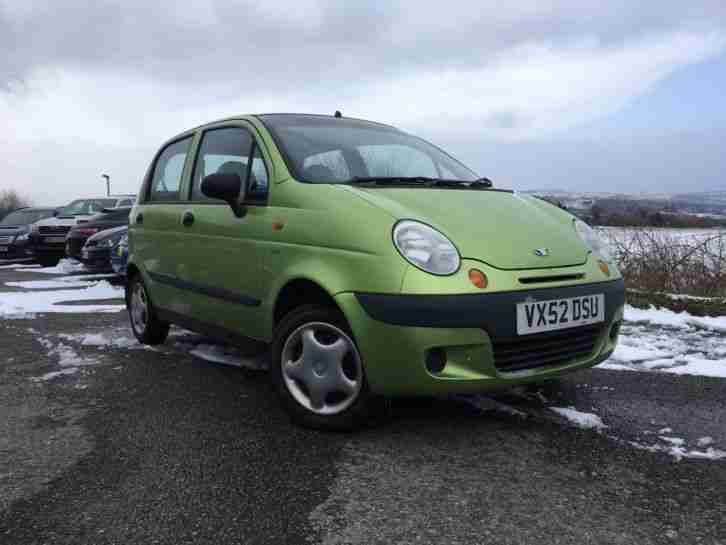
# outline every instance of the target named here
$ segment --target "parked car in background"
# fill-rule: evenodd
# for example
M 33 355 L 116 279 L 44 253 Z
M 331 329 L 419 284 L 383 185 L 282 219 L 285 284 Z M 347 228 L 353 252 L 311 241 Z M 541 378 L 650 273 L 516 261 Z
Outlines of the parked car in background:
M 72 228 L 67 234 L 65 252 L 67 256 L 81 260 L 81 253 L 85 243 L 90 237 L 105 230 L 127 225 L 131 208 L 129 207 L 123 207 L 121 208 L 112 208 L 104 209 L 99 213 L 93 216 L 86 222 L 81 223 Z
M 128 255 L 128 231 L 120 239 L 116 245 L 111 248 L 111 254 L 110 258 L 113 272 L 121 276 L 125 276 L 127 267 Z
M 126 297 L 132 330 L 140 343 L 155 344 L 165 341 L 171 323 L 229 341 L 253 340 L 269 348 L 271 379 L 285 409 L 298 424 L 325 429 L 350 429 L 360 426 L 381 409 L 383 397 L 473 393 L 544 381 L 593 366 L 609 358 L 616 346 L 624 307 L 624 280 L 593 229 L 567 212 L 535 197 L 499 188 L 435 146 L 388 125 L 340 117 L 272 113 L 227 119 L 181 133 L 162 146 L 149 167 L 130 220 Z
M 55 208 L 39 207 L 27 207 L 18 209 L 5 216 L 0 223 L 0 259 L 15 259 L 26 258 L 30 256 L 28 252 L 29 238 L 29 234 L 34 223 L 44 219 L 53 217 L 57 212 Z
M 111 251 L 113 247 L 117 245 L 121 238 L 127 234 L 128 230 L 128 226 L 124 225 L 122 226 L 108 229 L 91 236 L 85 243 L 80 253 L 80 259 L 87 269 L 97 272 L 110 272 L 113 270 L 111 264 Z
M 87 222 L 91 217 L 106 208 L 128 207 L 133 205 L 136 198 L 132 195 L 116 196 L 76 200 L 64 207 L 60 208 L 57 216 L 38 222 L 34 225 L 30 235 L 30 248 L 36 261 L 45 266 L 55 266 L 59 260 L 65 256 L 65 247 L 66 237 L 71 228 L 81 223 Z

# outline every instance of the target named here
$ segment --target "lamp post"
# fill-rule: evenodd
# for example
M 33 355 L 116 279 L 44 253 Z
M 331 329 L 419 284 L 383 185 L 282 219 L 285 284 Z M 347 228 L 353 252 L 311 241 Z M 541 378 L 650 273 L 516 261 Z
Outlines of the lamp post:
M 107 188 L 107 196 L 110 196 L 110 176 L 106 174 L 102 174 L 101 177 L 105 179 Z

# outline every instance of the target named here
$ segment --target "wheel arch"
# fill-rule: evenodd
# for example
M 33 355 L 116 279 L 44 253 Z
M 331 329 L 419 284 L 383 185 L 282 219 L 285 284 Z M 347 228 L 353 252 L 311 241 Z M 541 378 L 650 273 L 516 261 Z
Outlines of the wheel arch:
M 296 277 L 288 280 L 278 291 L 274 301 L 272 316 L 272 324 L 274 329 L 284 317 L 291 311 L 301 306 L 311 304 L 318 304 L 336 309 L 343 313 L 341 309 L 330 292 L 321 286 L 319 282 L 306 277 Z

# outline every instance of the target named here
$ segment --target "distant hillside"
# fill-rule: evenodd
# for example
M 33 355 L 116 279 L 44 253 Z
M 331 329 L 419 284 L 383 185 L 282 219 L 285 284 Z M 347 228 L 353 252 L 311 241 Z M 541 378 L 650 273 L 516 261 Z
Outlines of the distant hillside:
M 708 227 L 726 225 L 726 191 L 670 194 L 662 193 L 645 193 L 629 194 L 610 192 L 580 192 L 555 189 L 524 190 L 524 193 L 536 195 L 565 208 L 577 215 L 592 222 L 607 225 L 645 225 L 699 226 Z

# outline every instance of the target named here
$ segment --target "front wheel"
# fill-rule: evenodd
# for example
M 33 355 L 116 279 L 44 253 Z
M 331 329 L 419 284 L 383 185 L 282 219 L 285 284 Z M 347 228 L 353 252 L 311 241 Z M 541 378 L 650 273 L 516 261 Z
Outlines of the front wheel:
M 378 409 L 383 407 L 383 402 L 371 394 L 367 385 L 362 359 L 343 316 L 337 309 L 311 304 L 295 310 L 286 316 L 276 329 L 272 350 L 271 377 L 282 403 L 294 422 L 304 426 L 318 429 L 344 431 L 358 428 L 369 422 Z
M 127 306 L 133 333 L 140 343 L 148 345 L 154 345 L 163 343 L 168 335 L 169 329 L 169 323 L 160 321 L 157 317 L 146 288 L 140 274 L 135 274 L 129 281 L 127 287 L 126 296 Z

